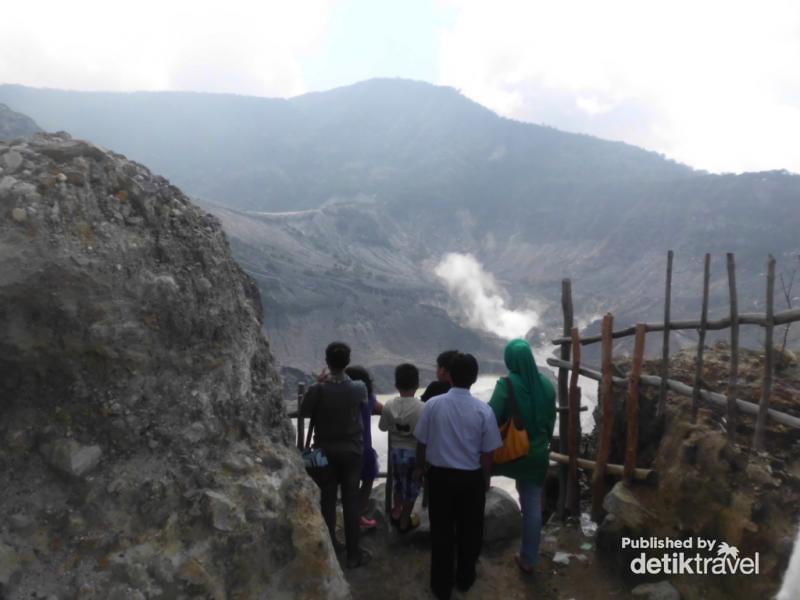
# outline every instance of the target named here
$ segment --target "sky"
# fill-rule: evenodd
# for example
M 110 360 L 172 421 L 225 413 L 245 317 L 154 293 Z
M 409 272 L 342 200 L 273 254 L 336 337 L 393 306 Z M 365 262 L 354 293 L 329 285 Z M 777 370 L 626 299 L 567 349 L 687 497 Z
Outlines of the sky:
M 718 172 L 787 169 L 800 174 L 800 3 L 795 0 L 558 0 L 400 0 L 224 0 L 139 0 L 135 3 L 110 0 L 30 0 L 5 4 L 0 22 L 0 82 L 79 90 L 186 90 L 286 97 L 333 88 L 374 77 L 403 77 L 449 86 L 506 117 L 625 142 L 653 150 L 697 168 Z

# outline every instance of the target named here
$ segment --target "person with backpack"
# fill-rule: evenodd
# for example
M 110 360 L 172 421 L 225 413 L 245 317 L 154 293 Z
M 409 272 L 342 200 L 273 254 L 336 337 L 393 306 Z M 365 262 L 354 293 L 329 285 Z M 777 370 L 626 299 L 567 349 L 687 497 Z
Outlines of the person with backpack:
M 301 414 L 311 419 L 310 427 L 314 428 L 314 447 L 323 450 L 327 462 L 315 479 L 321 491 L 320 507 L 334 546 L 338 551 L 341 547 L 335 536 L 337 491 L 341 488 L 341 494 L 348 569 L 365 565 L 371 557 L 370 553 L 359 546 L 360 527 L 359 482 L 363 464 L 363 433 L 362 408 L 368 405 L 367 385 L 360 381 L 354 381 L 344 372 L 350 361 L 350 347 L 342 342 L 333 342 L 326 347 L 325 358 L 329 373 L 321 375 L 318 382 L 310 387 L 301 404 Z

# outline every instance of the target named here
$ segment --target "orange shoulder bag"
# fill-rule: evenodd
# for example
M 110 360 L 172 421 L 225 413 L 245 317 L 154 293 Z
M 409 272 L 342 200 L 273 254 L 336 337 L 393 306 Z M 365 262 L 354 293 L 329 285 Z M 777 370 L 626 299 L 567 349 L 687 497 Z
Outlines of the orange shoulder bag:
M 518 460 L 527 456 L 529 449 L 529 441 L 523 418 L 519 409 L 511 379 L 506 376 L 505 380 L 509 390 L 509 399 L 510 403 L 509 418 L 499 429 L 504 444 L 494 452 L 494 463 L 499 464 L 509 463 Z

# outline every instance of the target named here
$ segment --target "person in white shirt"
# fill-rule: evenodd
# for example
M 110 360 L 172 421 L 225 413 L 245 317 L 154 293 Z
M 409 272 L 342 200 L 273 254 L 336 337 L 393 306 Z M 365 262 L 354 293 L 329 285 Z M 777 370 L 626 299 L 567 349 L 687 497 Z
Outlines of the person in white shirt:
M 414 433 L 417 440 L 417 478 L 421 477 L 421 467 L 428 462 L 429 510 L 431 533 L 431 589 L 438 600 L 449 600 L 454 585 L 460 591 L 464 592 L 471 588 L 476 578 L 475 566 L 482 547 L 485 500 L 485 493 L 489 486 L 493 452 L 503 444 L 494 414 L 489 406 L 470 394 L 469 388 L 477 381 L 478 363 L 474 356 L 460 353 L 452 359 L 449 371 L 453 387 L 446 393 L 432 398 L 427 401 Z
M 378 428 L 389 433 L 390 449 L 390 462 L 392 469 L 393 498 L 394 502 L 391 516 L 392 522 L 402 534 L 418 527 L 420 521 L 417 515 L 411 515 L 419 490 L 419 482 L 414 476 L 416 465 L 416 440 L 413 434 L 424 405 L 415 395 L 419 387 L 419 371 L 415 365 L 404 363 L 395 368 L 395 387 L 400 395 L 384 404 Z

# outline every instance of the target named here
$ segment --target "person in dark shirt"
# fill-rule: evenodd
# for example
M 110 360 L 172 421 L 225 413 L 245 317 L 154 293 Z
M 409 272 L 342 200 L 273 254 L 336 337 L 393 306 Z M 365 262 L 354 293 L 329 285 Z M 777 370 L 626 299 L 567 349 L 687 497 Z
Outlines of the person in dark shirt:
M 429 384 L 423 393 L 420 398 L 424 402 L 435 396 L 443 394 L 449 391 L 451 386 L 449 370 L 452 359 L 458 354 L 458 350 L 448 350 L 439 354 L 437 358 L 437 368 L 436 373 L 437 379 Z
M 321 511 L 335 548 L 340 549 L 341 545 L 335 538 L 337 490 L 341 487 L 342 504 L 348 569 L 366 565 L 370 557 L 370 553 L 359 547 L 359 481 L 363 463 L 363 436 L 362 407 L 367 406 L 368 400 L 367 388 L 363 382 L 351 380 L 344 371 L 350 361 L 350 347 L 342 342 L 332 342 L 326 349 L 326 363 L 330 374 L 321 376 L 319 382 L 310 387 L 302 402 L 301 414 L 314 420 L 314 446 L 323 449 L 328 462 L 317 480 L 321 493 Z

